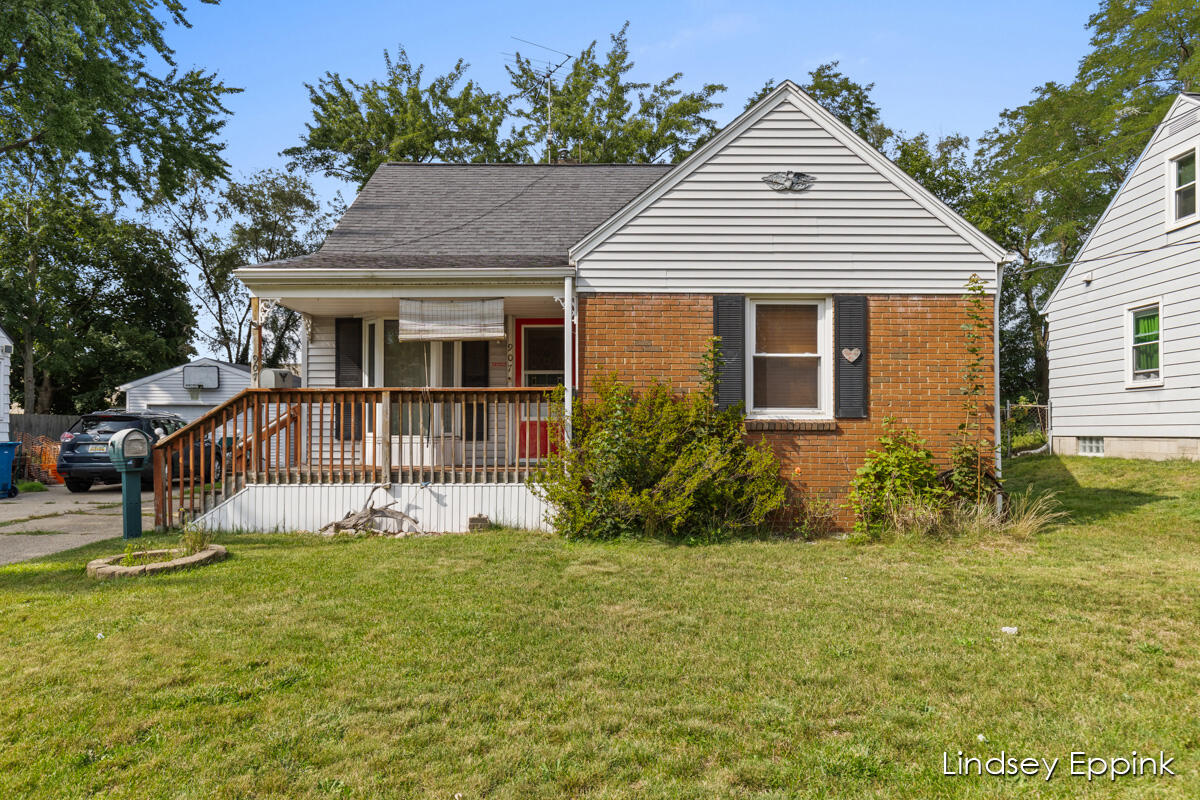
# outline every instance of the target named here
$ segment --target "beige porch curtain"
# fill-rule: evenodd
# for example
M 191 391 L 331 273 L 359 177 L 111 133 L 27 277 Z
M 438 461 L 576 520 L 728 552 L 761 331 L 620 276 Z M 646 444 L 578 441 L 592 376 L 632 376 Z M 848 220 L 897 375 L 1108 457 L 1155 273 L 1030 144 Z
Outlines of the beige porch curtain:
M 503 298 L 479 300 L 399 300 L 398 338 L 402 341 L 498 340 L 505 338 Z

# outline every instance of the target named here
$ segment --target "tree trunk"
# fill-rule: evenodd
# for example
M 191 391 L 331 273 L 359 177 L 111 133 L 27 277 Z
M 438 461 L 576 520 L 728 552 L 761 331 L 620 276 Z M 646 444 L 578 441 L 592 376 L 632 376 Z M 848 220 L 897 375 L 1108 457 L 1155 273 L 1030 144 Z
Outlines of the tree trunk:
M 1047 346 L 1047 330 L 1044 316 L 1040 313 L 1031 286 L 1022 286 L 1022 295 L 1030 322 L 1030 329 L 1033 340 L 1034 378 L 1037 393 L 1040 399 L 1044 401 L 1048 398 L 1048 376 L 1049 372 Z
M 23 393 L 22 408 L 28 413 L 34 413 L 37 397 L 37 392 L 35 384 L 33 328 L 31 320 L 27 316 L 22 327 L 23 377 Z
M 43 370 L 41 385 L 38 390 L 36 407 L 33 413 L 46 414 L 52 413 L 53 390 L 52 377 L 49 370 Z

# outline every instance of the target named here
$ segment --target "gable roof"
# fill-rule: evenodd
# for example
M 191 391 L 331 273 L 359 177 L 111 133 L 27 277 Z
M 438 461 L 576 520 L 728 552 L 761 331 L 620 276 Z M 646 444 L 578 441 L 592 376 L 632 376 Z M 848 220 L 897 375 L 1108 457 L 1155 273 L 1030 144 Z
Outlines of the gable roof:
M 1188 105 L 1192 110 L 1200 105 L 1200 94 L 1188 92 L 1179 94 L 1161 120 L 1155 126 L 1144 148 L 1127 172 L 1121 184 L 1113 195 L 1105 209 L 1091 229 L 1069 265 L 1040 309 L 1042 314 L 1047 314 L 1060 291 L 1080 263 L 1081 257 L 1085 255 L 1094 236 L 1107 219 L 1130 181 L 1137 172 L 1147 154 L 1158 138 L 1166 123 L 1174 117 L 1182 105 Z
M 377 169 L 316 254 L 253 266 L 257 268 L 361 268 L 396 269 L 565 267 L 569 247 L 624 206 L 673 167 L 654 164 L 413 164 L 388 162 Z
M 1 326 L 0 328 L 0 342 L 7 344 L 13 344 L 13 340 Z
M 902 192 L 963 238 L 969 244 L 991 260 L 997 262 L 1006 257 L 1007 252 L 866 142 L 790 80 L 785 80 L 769 94 L 726 126 L 714 137 L 657 181 L 639 196 L 574 245 L 570 252 L 571 265 L 575 264 L 641 212 L 677 185 L 719 151 L 779 105 L 790 101 L 806 113 L 828 133 L 874 168 Z
M 237 379 L 244 379 L 248 381 L 251 371 L 249 365 L 234 364 L 210 358 L 203 357 L 184 364 L 181 364 L 135 380 L 116 387 L 116 391 L 128 391 L 180 371 L 189 366 L 217 366 L 221 371 L 229 374 Z

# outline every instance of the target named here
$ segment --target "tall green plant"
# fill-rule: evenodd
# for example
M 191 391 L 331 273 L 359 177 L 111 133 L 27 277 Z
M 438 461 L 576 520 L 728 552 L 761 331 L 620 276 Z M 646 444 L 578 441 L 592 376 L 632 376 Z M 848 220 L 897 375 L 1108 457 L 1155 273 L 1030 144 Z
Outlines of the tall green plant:
M 952 467 L 950 481 L 956 495 L 970 502 L 979 503 L 987 499 L 991 492 L 990 481 L 991 474 L 990 465 L 994 451 L 991 439 L 987 434 L 983 418 L 986 385 L 987 349 L 992 322 L 986 308 L 986 294 L 983 281 L 978 274 L 973 274 L 967 282 L 966 305 L 966 320 L 961 326 L 966 344 L 967 359 L 964 364 L 960 392 L 962 396 L 961 406 L 964 418 L 960 422 L 951 454 Z

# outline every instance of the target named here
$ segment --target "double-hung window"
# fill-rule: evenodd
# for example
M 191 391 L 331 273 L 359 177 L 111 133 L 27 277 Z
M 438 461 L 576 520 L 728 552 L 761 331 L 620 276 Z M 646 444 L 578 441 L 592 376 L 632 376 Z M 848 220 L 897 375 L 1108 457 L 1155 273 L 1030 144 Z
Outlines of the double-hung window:
M 1161 304 L 1157 302 L 1129 309 L 1127 322 L 1129 334 L 1129 386 L 1158 385 L 1162 382 L 1161 357 L 1162 330 L 1161 325 Z
M 1167 221 L 1168 227 L 1177 227 L 1197 221 L 1197 152 L 1194 148 L 1172 158 L 1168 163 L 1168 178 Z
M 818 416 L 827 414 L 830 401 L 829 339 L 826 327 L 827 305 L 824 299 L 802 301 L 762 300 L 749 302 L 748 341 L 753 348 L 748 362 L 748 406 L 752 414 L 782 416 Z

